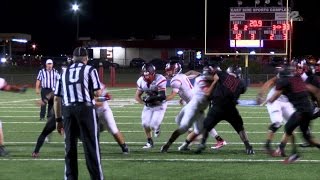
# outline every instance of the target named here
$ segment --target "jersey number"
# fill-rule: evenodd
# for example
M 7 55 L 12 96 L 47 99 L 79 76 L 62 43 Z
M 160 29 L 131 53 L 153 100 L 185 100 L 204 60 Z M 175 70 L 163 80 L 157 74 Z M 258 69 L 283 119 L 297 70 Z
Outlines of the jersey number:
M 72 83 L 74 83 L 78 82 L 79 78 L 79 74 L 81 69 L 81 67 L 77 67 L 77 68 L 70 69 L 69 77 L 69 81 Z

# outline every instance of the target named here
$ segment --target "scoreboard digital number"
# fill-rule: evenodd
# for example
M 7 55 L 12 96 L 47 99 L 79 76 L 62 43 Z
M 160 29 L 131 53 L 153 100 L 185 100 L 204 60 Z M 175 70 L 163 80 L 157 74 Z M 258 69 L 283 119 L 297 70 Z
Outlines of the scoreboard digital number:
M 246 47 L 246 44 L 249 47 L 263 47 L 263 41 L 288 40 L 290 39 L 290 35 L 291 27 L 288 21 L 287 16 L 287 9 L 284 7 L 231 7 L 230 10 L 230 47 L 237 47 L 237 40 L 239 45 Z M 246 43 L 240 43 L 242 40 Z M 253 42 L 255 44 L 249 44 Z

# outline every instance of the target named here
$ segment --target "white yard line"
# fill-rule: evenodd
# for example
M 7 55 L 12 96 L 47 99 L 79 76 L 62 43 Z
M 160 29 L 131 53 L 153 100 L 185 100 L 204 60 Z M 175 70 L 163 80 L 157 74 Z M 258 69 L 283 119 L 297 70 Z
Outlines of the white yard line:
M 114 89 L 112 90 L 108 89 L 108 86 L 107 88 L 108 90 L 106 91 L 111 92 L 116 92 L 121 91 L 134 90 L 138 88 L 132 88 L 118 89 Z
M 15 145 L 22 144 L 36 144 L 36 142 L 5 142 L 5 144 Z M 143 145 L 147 142 L 144 141 L 140 142 L 131 142 L 127 141 L 126 143 L 128 144 L 135 145 Z M 236 145 L 234 146 L 243 145 L 243 143 L 241 142 L 226 142 L 228 143 L 227 146 L 231 146 Z M 100 141 L 100 144 L 112 144 L 116 145 L 118 143 L 113 141 L 110 142 Z M 265 142 L 250 142 L 250 144 L 255 145 L 265 145 Z M 50 141 L 49 144 L 64 144 L 63 140 L 63 138 L 61 142 L 58 142 Z M 172 144 L 180 145 L 185 141 L 177 141 Z M 210 146 L 216 143 L 210 142 L 206 144 L 209 146 Z M 280 143 L 276 142 L 270 143 L 272 144 L 277 145 Z M 162 142 L 156 142 L 162 144 L 167 143 L 164 141 Z M 80 143 L 82 142 L 77 142 Z M 196 144 L 198 143 L 193 143 Z M 288 144 L 290 144 L 289 142 Z M 310 148 L 309 150 L 311 150 Z M 208 148 L 209 150 L 209 147 Z
M 30 117 L 31 118 L 38 117 L 40 116 L 1 116 L 1 118 L 26 118 Z M 113 116 L 116 118 L 131 118 L 129 119 L 135 118 L 139 118 L 140 120 L 141 116 L 140 115 L 138 116 Z M 243 119 L 266 119 L 270 117 L 250 117 L 242 116 Z M 177 116 L 173 115 L 175 116 L 165 116 L 165 118 L 174 118 Z
M 11 122 L 13 121 L 7 122 L 5 121 L 4 123 L 2 120 L 2 123 L 7 124 L 42 124 L 46 123 L 43 121 L 27 122 Z M 117 122 L 117 124 L 128 125 L 141 125 L 141 123 L 139 122 Z M 260 125 L 271 124 L 269 123 L 245 123 L 247 126 L 247 124 L 250 125 Z M 171 122 L 164 122 L 161 124 L 166 125 L 176 125 L 176 123 L 175 122 L 169 123 Z M 223 122 L 222 123 L 218 123 L 220 124 L 229 125 L 229 123 Z
M 127 159 L 121 158 L 103 158 L 100 160 L 105 161 L 143 161 L 152 162 L 150 161 L 156 162 L 161 161 L 161 162 L 165 161 L 170 162 L 250 162 L 254 163 L 255 162 L 259 163 L 264 162 L 283 162 L 283 159 L 219 159 L 221 158 L 213 159 L 185 159 L 187 158 L 181 159 L 160 159 L 154 158 L 150 159 L 146 158 L 125 158 Z M 37 159 L 31 158 L 17 159 L 5 158 L 7 159 L 2 158 L 4 159 L 0 159 L 0 161 L 65 161 L 65 159 L 63 158 L 35 158 Z M 320 160 L 314 160 L 316 159 L 308 160 L 302 159 L 294 163 L 296 164 L 301 163 L 319 163 L 320 161 Z M 80 161 L 85 161 L 85 159 L 79 158 L 77 159 Z
M 43 131 L 11 131 L 9 130 L 6 132 L 11 133 L 40 133 Z M 266 131 L 258 132 L 260 131 L 246 131 L 247 133 L 252 134 L 265 134 L 267 133 L 267 129 Z M 125 131 L 123 130 L 120 132 L 125 133 L 144 133 L 144 131 L 140 130 L 142 131 L 137 130 L 139 131 Z M 235 134 L 237 132 L 233 131 L 219 131 L 219 133 L 231 134 Z M 160 131 L 163 133 L 171 133 L 174 131 Z M 313 134 L 319 134 L 320 132 L 318 132 L 312 131 Z M 298 131 L 299 132 L 295 132 L 298 134 L 302 133 Z M 109 132 L 105 131 L 103 132 L 107 133 Z
M 26 99 L 22 100 L 10 101 L 1 101 L 0 103 L 3 104 L 9 104 L 18 103 L 32 101 L 39 100 L 41 99 L 38 98 L 34 99 Z

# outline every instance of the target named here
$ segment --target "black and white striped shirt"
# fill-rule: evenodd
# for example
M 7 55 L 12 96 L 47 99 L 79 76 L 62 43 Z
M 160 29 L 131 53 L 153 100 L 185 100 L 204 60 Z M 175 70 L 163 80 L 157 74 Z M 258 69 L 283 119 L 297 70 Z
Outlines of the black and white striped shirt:
M 63 104 L 75 103 L 80 102 L 92 102 L 94 94 L 94 91 L 101 89 L 101 85 L 97 71 L 95 68 L 89 65 L 85 65 L 82 63 L 75 63 L 68 67 L 67 69 L 61 76 L 61 77 L 57 83 L 54 94 L 63 98 Z
M 41 88 L 48 88 L 53 89 L 56 85 L 57 79 L 58 81 L 60 74 L 59 76 L 59 72 L 55 69 L 53 67 L 53 69 L 49 71 L 44 68 L 40 70 L 37 77 L 37 80 L 41 81 Z

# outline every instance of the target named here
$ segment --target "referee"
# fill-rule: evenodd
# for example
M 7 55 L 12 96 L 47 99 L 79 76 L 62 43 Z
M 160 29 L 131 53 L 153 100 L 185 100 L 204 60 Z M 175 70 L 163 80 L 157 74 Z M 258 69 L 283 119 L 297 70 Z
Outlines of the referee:
M 53 62 L 51 59 L 47 59 L 46 61 L 45 68 L 43 68 L 39 71 L 36 82 L 36 93 L 39 94 L 40 94 L 40 87 L 41 89 L 41 98 L 43 102 L 48 102 L 41 105 L 40 116 L 40 121 L 44 120 L 46 112 L 46 107 L 48 103 L 47 117 L 49 117 L 53 114 L 50 113 L 53 106 L 53 99 L 51 99 L 47 100 L 46 97 L 48 94 L 52 92 L 54 87 L 55 87 L 58 77 L 59 79 L 59 74 L 57 70 L 53 68 Z
M 77 47 L 73 52 L 73 64 L 68 66 L 65 72 L 61 75 L 61 78 L 58 82 L 54 94 L 54 108 L 57 124 L 57 129 L 60 134 L 62 134 L 64 130 L 65 138 L 65 179 L 72 180 L 78 180 L 77 147 L 78 138 L 81 138 L 83 145 L 87 168 L 90 174 L 92 180 L 99 180 L 104 179 L 100 158 L 100 147 L 99 138 L 98 119 L 97 119 L 93 103 L 92 103 L 94 96 L 100 96 L 101 94 L 99 77 L 96 69 L 89 65 L 86 65 L 88 61 L 88 54 L 86 49 L 82 47 Z M 63 124 L 62 121 L 62 113 L 63 115 Z

